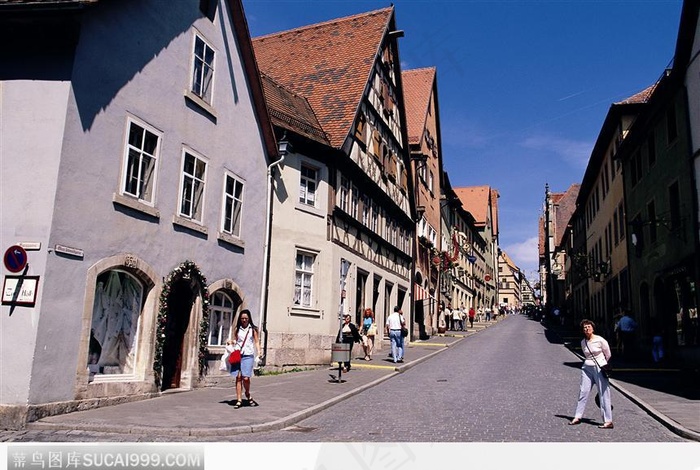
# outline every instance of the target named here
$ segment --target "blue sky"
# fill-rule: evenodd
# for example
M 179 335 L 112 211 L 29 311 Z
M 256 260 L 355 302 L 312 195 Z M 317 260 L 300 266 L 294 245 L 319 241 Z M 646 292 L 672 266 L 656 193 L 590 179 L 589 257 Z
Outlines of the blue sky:
M 537 267 L 538 218 L 542 210 L 545 182 L 557 193 L 581 181 L 591 151 L 610 104 L 634 94 L 653 84 L 672 61 L 682 5 L 682 0 L 394 0 L 398 28 L 406 33 L 399 41 L 402 70 L 437 66 L 444 167 L 454 187 L 488 184 L 500 191 L 500 245 L 532 281 Z M 387 7 L 391 2 L 352 0 L 243 0 L 252 37 Z

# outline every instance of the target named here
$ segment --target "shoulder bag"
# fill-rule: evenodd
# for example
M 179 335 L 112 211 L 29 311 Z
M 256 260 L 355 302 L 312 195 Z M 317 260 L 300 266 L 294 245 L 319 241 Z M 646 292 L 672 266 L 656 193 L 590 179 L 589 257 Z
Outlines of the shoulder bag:
M 240 349 L 235 349 L 231 352 L 229 356 L 228 361 L 232 366 L 236 366 L 240 364 L 241 360 L 241 351 L 243 348 L 247 339 L 247 337 L 250 332 L 250 328 L 252 328 L 253 327 L 249 327 L 248 331 L 247 331 L 243 341 Z
M 366 336 L 376 336 L 377 334 L 377 326 L 375 322 L 373 322 L 368 329 L 366 334 L 368 335 Z
M 588 349 L 592 356 L 592 358 L 600 370 L 602 374 L 605 378 L 609 379 L 612 373 L 612 368 L 609 363 L 602 366 L 598 363 L 594 355 L 588 346 L 587 341 L 583 340 L 585 341 L 586 348 Z

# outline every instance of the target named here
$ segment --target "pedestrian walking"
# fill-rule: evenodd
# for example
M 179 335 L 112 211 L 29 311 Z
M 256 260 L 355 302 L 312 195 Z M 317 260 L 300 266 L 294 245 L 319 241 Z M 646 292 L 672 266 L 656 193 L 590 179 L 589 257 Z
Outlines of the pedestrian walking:
M 348 372 L 351 368 L 352 350 L 354 343 L 360 343 L 361 339 L 358 329 L 351 321 L 351 314 L 345 314 L 344 318 L 344 322 L 339 331 L 335 342 L 341 342 L 350 345 L 350 356 L 348 361 L 343 364 L 343 372 Z
M 461 309 L 454 308 L 453 313 L 453 330 L 462 330 L 463 323 L 462 320 L 461 313 Z
M 605 338 L 594 334 L 595 326 L 593 321 L 585 319 L 580 323 L 585 338 L 581 341 L 581 347 L 585 358 L 581 370 L 580 390 L 574 417 L 568 424 L 573 425 L 580 425 L 588 399 L 594 383 L 596 385 L 600 399 L 600 409 L 603 421 L 599 428 L 606 429 L 613 428 L 611 396 L 610 388 L 608 379 L 601 368 L 609 363 L 611 356 L 610 346 Z
M 652 356 L 654 363 L 658 364 L 663 360 L 664 356 L 664 346 L 663 341 L 664 331 L 660 320 L 655 318 L 652 324 Z
M 474 307 L 472 305 L 469 310 L 468 315 L 470 326 L 470 328 L 473 328 L 473 324 L 476 314 Z
M 404 349 L 403 347 L 404 339 L 402 333 L 402 329 L 406 327 L 402 311 L 399 306 L 396 306 L 391 314 L 388 316 L 385 327 L 386 332 L 391 341 L 391 348 L 393 361 L 394 363 L 403 362 Z
M 236 326 L 233 332 L 233 339 L 227 342 L 226 350 L 229 355 L 235 351 L 240 351 L 240 362 L 232 364 L 230 364 L 230 375 L 235 377 L 235 384 L 237 401 L 234 405 L 234 409 L 239 409 L 242 405 L 242 395 L 244 390 L 248 406 L 258 406 L 258 403 L 251 397 L 250 388 L 250 379 L 253 374 L 253 370 L 255 361 L 255 355 L 260 353 L 259 336 L 258 329 L 253 323 L 249 309 L 245 309 L 240 312 Z
M 625 310 L 622 317 L 619 320 L 615 326 L 615 331 L 619 332 L 622 340 L 622 353 L 624 357 L 628 359 L 633 357 L 635 352 L 635 333 L 638 326 L 635 320 L 631 316 L 629 310 Z
M 368 361 L 371 360 L 377 328 L 374 316 L 374 313 L 371 308 L 365 308 L 361 332 L 363 349 L 365 354 L 364 359 Z

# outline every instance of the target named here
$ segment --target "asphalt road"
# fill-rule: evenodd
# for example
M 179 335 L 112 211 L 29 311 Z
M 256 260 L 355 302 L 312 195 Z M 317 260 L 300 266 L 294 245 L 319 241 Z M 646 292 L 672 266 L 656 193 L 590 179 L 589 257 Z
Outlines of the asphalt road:
M 439 354 L 377 385 L 288 428 L 276 432 L 210 437 L 113 434 L 75 430 L 71 431 L 30 430 L 0 432 L 0 442 L 171 442 L 175 441 L 232 442 L 422 442 L 440 443 L 461 442 L 491 443 L 496 442 L 651 442 L 658 443 L 687 441 L 668 430 L 636 405 L 612 389 L 615 428 L 611 430 L 597 429 L 601 421 L 600 413 L 593 400 L 588 403 L 583 425 L 567 426 L 575 408 L 580 378 L 580 360 L 554 339 L 550 341 L 541 325 L 523 316 L 513 316 L 448 348 Z
M 622 395 L 612 390 L 614 430 L 597 429 L 602 421 L 598 407 L 590 399 L 582 425 L 576 426 L 566 425 L 574 413 L 579 387 L 580 361 L 560 344 L 550 342 L 540 324 L 521 316 L 515 316 L 461 342 L 426 362 L 419 364 L 394 378 L 378 385 L 287 429 L 271 433 L 240 436 L 235 440 L 293 442 L 303 441 L 346 442 L 376 441 L 384 442 L 686 442 L 671 432 Z

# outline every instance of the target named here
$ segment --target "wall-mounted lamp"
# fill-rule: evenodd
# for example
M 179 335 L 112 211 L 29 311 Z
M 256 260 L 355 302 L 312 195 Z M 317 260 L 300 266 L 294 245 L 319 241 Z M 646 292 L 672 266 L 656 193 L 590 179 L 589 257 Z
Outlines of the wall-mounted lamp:
M 287 140 L 287 136 L 286 132 L 285 132 L 281 139 L 278 142 L 278 149 L 279 155 L 283 157 L 293 150 L 291 143 Z

